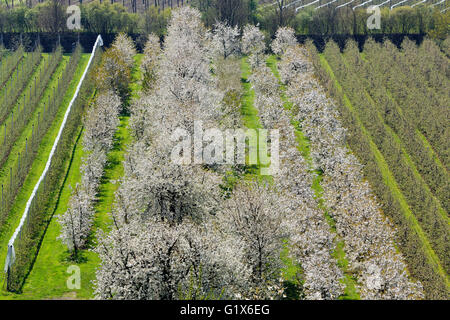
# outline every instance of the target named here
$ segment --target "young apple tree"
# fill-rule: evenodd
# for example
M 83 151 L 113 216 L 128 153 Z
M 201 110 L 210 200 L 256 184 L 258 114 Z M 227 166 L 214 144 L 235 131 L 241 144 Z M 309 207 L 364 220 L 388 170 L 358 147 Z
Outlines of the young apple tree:
M 78 184 L 77 184 L 71 195 L 67 211 L 58 217 L 58 221 L 61 226 L 61 234 L 59 237 L 72 253 L 72 257 L 76 260 L 79 250 L 84 248 L 88 237 L 90 233 L 93 222 L 93 217 L 94 213 L 92 207 L 92 194 L 89 193 Z

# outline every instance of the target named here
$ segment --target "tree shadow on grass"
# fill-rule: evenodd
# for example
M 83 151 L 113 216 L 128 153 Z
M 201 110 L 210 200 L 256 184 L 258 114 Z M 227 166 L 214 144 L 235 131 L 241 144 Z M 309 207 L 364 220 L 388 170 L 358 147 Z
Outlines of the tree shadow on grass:
M 74 264 L 72 263 L 79 264 L 86 263 L 88 260 L 87 256 L 86 258 L 85 250 L 89 248 L 88 247 L 87 245 L 86 248 L 78 251 L 77 254 L 69 250 L 65 250 L 60 256 L 59 260 L 65 263 L 67 263 Z

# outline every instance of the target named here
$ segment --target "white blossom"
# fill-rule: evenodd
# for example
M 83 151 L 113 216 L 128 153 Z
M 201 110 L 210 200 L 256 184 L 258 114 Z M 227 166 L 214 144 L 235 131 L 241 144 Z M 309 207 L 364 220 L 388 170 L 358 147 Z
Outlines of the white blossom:
M 127 67 L 132 70 L 134 63 L 134 56 L 137 54 L 136 49 L 133 40 L 125 34 L 123 33 L 119 33 L 116 37 L 112 45 L 113 48 L 119 52 L 122 58 L 125 62 Z
M 351 271 L 356 274 L 362 299 L 415 299 L 423 297 L 421 284 L 410 281 L 404 259 L 394 246 L 395 234 L 390 222 L 385 218 L 367 182 L 364 181 L 359 162 L 347 149 L 345 139 L 345 130 L 340 124 L 336 107 L 327 97 L 313 76 L 313 70 L 303 49 L 287 49 L 281 63 L 282 76 L 288 85 L 287 92 L 288 99 L 292 102 L 297 113 L 295 117 L 301 124 L 303 132 L 310 141 L 310 149 L 315 167 L 323 172 L 321 185 L 326 206 L 335 222 L 337 234 L 344 240 L 346 256 Z M 294 71 L 296 76 L 287 74 Z
M 67 211 L 56 218 L 61 226 L 61 234 L 59 237 L 68 248 L 76 256 L 79 250 L 85 248 L 86 242 L 90 233 L 93 221 L 92 196 L 89 192 L 77 184 L 73 191 L 69 202 Z
M 161 49 L 159 39 L 156 35 L 150 34 L 145 45 L 144 52 L 141 64 L 141 68 L 143 76 L 143 85 L 144 89 L 148 90 L 156 80 L 157 74 L 158 72 L 159 60 L 161 56 Z
M 295 37 L 295 32 L 292 28 L 288 27 L 279 27 L 275 35 L 275 40 L 271 43 L 271 48 L 274 53 L 278 55 L 283 55 L 289 47 L 294 46 L 298 43 Z
M 245 293 L 248 297 L 263 299 L 279 297 L 280 285 L 280 269 L 282 264 L 280 255 L 284 245 L 284 241 L 290 237 L 290 230 L 288 220 L 290 213 L 289 202 L 267 184 L 253 181 L 251 182 L 244 182 L 235 187 L 229 200 L 224 204 L 224 208 L 219 215 L 220 227 L 235 237 L 243 251 L 244 264 L 248 266 L 251 271 L 247 292 Z
M 239 53 L 240 49 L 240 42 L 239 35 L 240 37 L 240 32 L 237 26 L 232 27 L 225 23 L 221 22 L 217 22 L 214 26 L 213 31 L 213 49 L 216 54 L 226 59 L 232 55 Z
M 265 40 L 265 36 L 257 26 L 250 25 L 246 25 L 244 28 L 242 38 L 242 52 L 249 56 L 249 61 L 251 65 L 254 69 L 260 66 L 264 63 L 264 52 L 266 48 Z
M 248 272 L 235 255 L 241 250 L 235 243 L 219 238 L 207 226 L 188 222 L 175 225 L 170 225 L 162 221 L 150 219 L 145 222 L 132 221 L 118 229 L 114 228 L 109 234 L 100 236 L 100 244 L 96 249 L 102 262 L 95 281 L 95 293 L 97 298 L 104 299 L 130 299 L 137 300 L 164 299 L 168 300 L 177 299 L 204 299 L 233 298 L 240 288 Z
M 119 115 L 121 104 L 120 98 L 113 91 L 107 91 L 100 94 L 96 99 L 92 106 L 88 109 L 85 121 L 85 127 L 83 141 L 83 146 L 86 151 L 91 151 L 96 148 L 105 151 L 109 150 L 112 146 L 114 134 L 119 123 Z

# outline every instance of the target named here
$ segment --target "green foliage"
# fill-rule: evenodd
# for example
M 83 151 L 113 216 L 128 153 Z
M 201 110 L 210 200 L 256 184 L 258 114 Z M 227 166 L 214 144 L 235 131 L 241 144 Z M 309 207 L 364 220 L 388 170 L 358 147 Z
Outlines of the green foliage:
M 298 23 L 298 20 L 295 19 L 295 8 L 294 6 L 284 9 L 280 9 L 279 5 L 274 5 L 270 6 L 258 6 L 256 13 L 256 18 L 262 29 L 269 34 L 269 38 L 273 36 L 276 32 L 279 26 L 290 26 L 295 30 Z
M 159 10 L 155 7 L 150 7 L 143 15 L 141 23 L 141 31 L 147 34 L 153 33 L 160 37 L 165 36 L 166 34 L 168 22 L 171 14 L 170 7 L 163 10 Z
M 127 99 L 130 93 L 129 85 L 131 81 L 131 70 L 127 66 L 120 52 L 113 47 L 111 47 L 105 51 L 102 57 L 101 63 L 96 73 L 96 87 L 101 90 L 110 88 L 118 93 L 124 102 Z
M 120 32 L 135 33 L 148 33 L 153 32 L 159 35 L 164 35 L 167 21 L 170 11 L 168 10 L 158 11 L 151 7 L 147 13 L 130 13 L 127 8 L 120 3 L 116 3 L 112 4 L 108 1 L 101 1 L 97 0 L 88 3 L 80 5 L 81 13 L 81 24 L 84 31 L 98 33 L 116 33 Z M 4 5 L 0 5 L 0 32 L 57 32 L 68 31 L 66 24 L 67 17 L 66 10 L 67 5 L 60 1 L 49 0 L 38 4 L 32 8 L 20 4 L 12 8 L 7 9 Z
M 8 9 L 1 5 L 0 8 L 0 32 L 60 32 L 66 29 L 66 22 L 67 16 L 65 12 L 65 8 L 61 1 L 48 1 L 38 4 L 31 9 L 23 4 Z
M 386 7 L 381 8 L 381 29 L 368 30 L 367 25 L 367 20 L 372 13 L 367 13 L 365 8 L 358 8 L 353 11 L 350 5 L 336 10 L 332 6 L 315 10 L 312 6 L 301 10 L 296 15 L 293 9 L 283 11 L 284 19 L 280 21 L 280 10 L 275 6 L 267 7 L 259 7 L 258 11 L 257 18 L 263 28 L 273 35 L 279 25 L 286 25 L 291 27 L 296 30 L 297 34 L 313 35 L 355 34 L 353 35 L 379 34 L 419 34 L 428 33 L 436 38 L 444 39 L 448 33 L 449 12 L 444 13 L 425 7 L 397 7 L 392 10 Z
M 393 34 L 398 33 L 429 34 L 432 38 L 443 41 L 448 34 L 450 11 L 441 14 L 438 9 L 424 6 L 408 7 L 397 7 L 390 11 L 388 7 L 381 8 L 381 30 L 367 30 L 366 22 L 371 13 L 367 13 L 364 7 L 353 10 L 350 5 L 336 10 L 331 6 L 315 10 L 312 6 L 295 12 L 295 6 L 283 8 L 284 1 L 280 0 L 280 5 L 271 5 L 261 4 L 254 0 L 192 0 L 189 4 L 199 9 L 202 14 L 202 18 L 206 25 L 210 27 L 217 21 L 227 21 L 232 25 L 243 26 L 248 23 L 255 24 L 259 23 L 261 27 L 269 36 L 273 36 L 279 26 L 290 26 L 299 34 L 309 35 L 356 34 Z M 96 0 L 85 4 L 81 4 L 81 23 L 84 31 L 99 33 L 117 33 L 121 32 L 150 34 L 154 33 L 160 37 L 165 35 L 168 20 L 170 16 L 170 8 L 150 6 L 145 12 L 130 13 L 119 1 L 112 4 L 108 1 Z M 0 4 L 0 32 L 56 32 L 67 31 L 66 22 L 65 5 L 60 1 L 48 0 L 31 8 L 21 4 L 9 9 Z
M 257 7 L 257 0 L 192 0 L 191 5 L 197 8 L 202 14 L 202 18 L 206 26 L 213 26 L 217 20 L 229 22 L 228 23 L 233 26 L 238 25 L 241 27 L 248 23 L 255 23 L 254 13 Z
M 81 24 L 85 30 L 96 33 L 115 33 L 119 32 L 136 33 L 138 30 L 140 16 L 128 12 L 126 8 L 120 3 L 116 3 L 112 4 L 108 1 L 104 1 L 101 3 L 97 0 L 81 6 Z
M 445 40 L 447 37 L 449 32 L 450 24 L 450 11 L 446 11 L 446 13 L 445 14 L 441 14 L 438 10 L 433 11 L 432 21 L 433 27 L 432 29 L 428 31 L 428 34 L 433 38 L 437 40 Z

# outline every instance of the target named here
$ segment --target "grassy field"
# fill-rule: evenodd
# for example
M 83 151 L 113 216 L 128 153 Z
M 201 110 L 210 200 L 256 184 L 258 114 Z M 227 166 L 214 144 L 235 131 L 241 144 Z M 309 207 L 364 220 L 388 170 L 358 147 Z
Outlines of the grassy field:
M 254 106 L 255 93 L 252 89 L 252 84 L 248 81 L 251 74 L 251 68 L 248 62 L 248 58 L 244 56 L 241 60 L 241 82 L 243 90 L 243 94 L 241 102 L 241 113 L 243 118 L 243 122 L 246 127 L 251 129 L 262 128 L 262 126 L 260 123 L 258 115 L 258 110 Z

